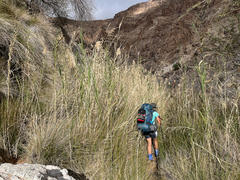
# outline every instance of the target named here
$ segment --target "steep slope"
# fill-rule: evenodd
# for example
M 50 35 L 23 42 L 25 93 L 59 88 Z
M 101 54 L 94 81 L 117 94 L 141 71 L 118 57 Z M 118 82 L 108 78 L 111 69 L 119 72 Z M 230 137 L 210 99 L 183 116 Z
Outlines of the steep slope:
M 141 62 L 147 70 L 152 69 L 152 71 L 163 70 L 163 68 L 184 59 L 185 62 L 189 60 L 196 52 L 196 48 L 199 44 L 199 39 L 193 27 L 193 22 L 196 27 L 202 27 L 197 29 L 203 32 L 207 30 L 213 22 L 213 17 L 218 15 L 217 13 L 221 0 L 213 0 L 209 5 L 206 1 L 192 0 L 167 0 L 157 1 L 151 0 L 147 2 L 137 4 L 115 15 L 113 19 L 83 22 L 77 22 L 69 20 L 66 21 L 66 29 L 70 35 L 80 27 L 82 27 L 84 44 L 88 45 L 92 45 L 97 41 L 104 39 L 110 42 L 114 41 L 117 43 L 117 47 L 121 47 L 124 53 L 128 53 L 131 60 L 139 61 L 141 57 Z M 194 8 L 192 7 L 197 4 L 200 4 Z M 75 40 L 79 40 L 78 36 Z M 115 55 L 113 51 L 111 55 Z

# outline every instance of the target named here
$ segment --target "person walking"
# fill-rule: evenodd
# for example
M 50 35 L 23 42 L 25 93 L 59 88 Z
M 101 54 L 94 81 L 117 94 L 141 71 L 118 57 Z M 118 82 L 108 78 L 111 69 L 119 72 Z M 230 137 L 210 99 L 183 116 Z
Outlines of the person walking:
M 158 133 L 156 129 L 155 131 L 152 132 L 148 132 L 144 133 L 145 137 L 147 141 L 147 148 L 149 160 L 153 161 L 152 151 L 151 146 L 152 148 L 152 141 L 153 139 L 153 143 L 155 148 L 155 156 L 157 157 L 159 155 L 158 144 L 157 137 Z M 156 103 L 151 103 L 151 105 L 153 108 L 153 114 L 152 121 L 151 123 L 155 125 L 157 125 L 156 123 L 156 119 L 159 125 L 161 125 L 161 119 L 157 111 L 156 112 L 157 106 L 156 108 Z

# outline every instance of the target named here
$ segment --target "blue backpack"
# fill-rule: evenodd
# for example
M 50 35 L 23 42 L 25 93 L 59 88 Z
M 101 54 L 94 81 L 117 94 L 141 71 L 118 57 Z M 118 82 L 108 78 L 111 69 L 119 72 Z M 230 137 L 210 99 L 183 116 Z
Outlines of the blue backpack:
M 140 130 L 142 132 L 149 132 L 154 131 L 158 128 L 154 125 L 153 124 L 152 120 L 153 114 L 153 108 L 150 104 L 146 103 L 144 103 L 141 107 L 139 111 L 142 109 L 144 109 L 146 113 L 146 114 L 142 115 L 144 114 L 138 114 L 137 123 L 138 130 Z

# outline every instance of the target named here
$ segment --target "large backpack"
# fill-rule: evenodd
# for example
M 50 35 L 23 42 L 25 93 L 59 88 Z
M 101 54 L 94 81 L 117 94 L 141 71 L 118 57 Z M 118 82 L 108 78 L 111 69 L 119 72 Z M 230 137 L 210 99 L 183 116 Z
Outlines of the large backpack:
M 142 131 L 143 132 L 149 132 L 154 131 L 158 128 L 154 125 L 153 124 L 152 120 L 153 114 L 153 108 L 150 104 L 146 103 L 144 103 L 141 107 L 140 109 L 144 109 L 146 112 L 147 113 L 143 116 L 142 114 L 139 114 L 137 120 L 137 124 L 138 130 Z

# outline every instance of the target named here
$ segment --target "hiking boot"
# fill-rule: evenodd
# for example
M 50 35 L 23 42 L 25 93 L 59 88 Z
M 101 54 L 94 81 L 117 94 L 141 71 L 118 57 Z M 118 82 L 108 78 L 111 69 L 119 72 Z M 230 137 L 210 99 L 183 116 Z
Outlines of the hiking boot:
M 155 152 L 155 153 L 156 158 L 159 154 L 158 149 L 156 149 Z
M 149 160 L 153 161 L 153 157 L 152 154 L 147 155 L 149 156 Z

